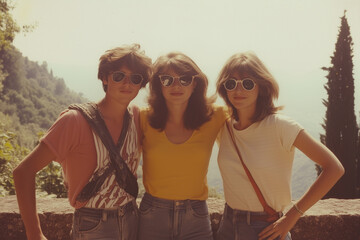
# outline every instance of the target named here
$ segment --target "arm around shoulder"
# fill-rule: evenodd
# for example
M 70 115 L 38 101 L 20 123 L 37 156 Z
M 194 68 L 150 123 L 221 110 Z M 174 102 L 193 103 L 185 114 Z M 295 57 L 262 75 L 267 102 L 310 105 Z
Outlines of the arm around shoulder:
M 26 235 L 29 240 L 38 239 L 46 239 L 41 230 L 40 223 L 38 216 L 36 207 L 35 184 L 35 179 L 36 173 L 48 165 L 51 161 L 55 159 L 55 156 L 51 150 L 42 141 L 13 171 L 14 180 L 16 192 L 20 213 L 26 229 Z

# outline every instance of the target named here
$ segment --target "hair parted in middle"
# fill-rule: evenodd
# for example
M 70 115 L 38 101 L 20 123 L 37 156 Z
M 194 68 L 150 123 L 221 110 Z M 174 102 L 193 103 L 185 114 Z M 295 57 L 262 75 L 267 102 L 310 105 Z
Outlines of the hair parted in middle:
M 125 45 L 108 50 L 101 56 L 99 60 L 98 75 L 98 79 L 102 80 L 106 79 L 109 74 L 113 72 L 118 70 L 120 66 L 125 66 L 135 73 L 141 74 L 143 77 L 143 82 L 141 83 L 141 87 L 145 87 L 149 80 L 151 76 L 152 72 L 152 59 L 145 55 L 145 52 L 141 50 L 139 44 L 132 44 L 130 45 Z M 107 85 L 103 84 L 103 88 L 106 93 L 107 90 Z
M 165 98 L 162 93 L 162 85 L 159 76 L 171 70 L 180 75 L 196 76 L 194 79 L 196 86 L 188 102 L 188 104 L 184 114 L 184 124 L 187 129 L 197 129 L 204 123 L 210 120 L 212 113 L 213 113 L 211 105 L 213 102 L 213 98 L 207 98 L 206 94 L 207 92 L 208 80 L 205 74 L 200 69 L 192 59 L 180 52 L 172 52 L 159 57 L 155 62 L 153 68 L 153 75 L 149 82 L 150 88 L 150 92 L 148 100 L 150 107 L 150 112 L 148 117 L 149 122 L 152 127 L 161 131 L 165 129 L 166 122 L 168 117 L 168 111 Z
M 256 108 L 255 113 L 252 120 L 255 122 L 260 121 L 269 115 L 275 113 L 283 107 L 275 107 L 274 102 L 278 97 L 279 93 L 279 88 L 277 83 L 275 79 L 263 63 L 257 56 L 254 52 L 249 51 L 235 54 L 229 58 L 220 72 L 216 85 L 218 94 L 223 98 L 227 105 L 231 108 L 232 112 L 232 116 L 237 122 L 239 119 L 236 108 L 232 105 L 227 96 L 227 92 L 224 86 L 224 82 L 234 73 L 236 72 L 240 75 L 245 73 L 253 77 L 256 83 L 259 87 L 259 92 L 256 104 Z

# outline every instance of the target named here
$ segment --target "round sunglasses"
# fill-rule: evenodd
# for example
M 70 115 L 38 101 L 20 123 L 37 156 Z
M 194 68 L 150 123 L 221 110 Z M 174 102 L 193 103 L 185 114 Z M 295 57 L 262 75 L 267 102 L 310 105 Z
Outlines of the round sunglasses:
M 143 80 L 143 76 L 140 74 L 127 74 L 121 71 L 117 71 L 112 73 L 112 77 L 113 81 L 118 82 L 122 81 L 126 76 L 128 76 L 132 84 L 136 85 L 140 84 Z
M 177 78 L 179 82 L 182 86 L 190 86 L 193 81 L 193 80 L 196 76 L 197 75 L 191 76 L 185 75 L 177 77 L 174 77 L 170 75 L 159 75 L 159 78 L 161 83 L 164 87 L 168 87 L 172 85 L 175 81 Z
M 250 91 L 254 89 L 256 85 L 256 84 L 252 79 L 248 78 L 242 79 L 243 80 L 239 79 L 229 78 L 223 84 L 226 90 L 228 91 L 232 91 L 236 89 L 239 81 L 244 89 L 248 91 Z

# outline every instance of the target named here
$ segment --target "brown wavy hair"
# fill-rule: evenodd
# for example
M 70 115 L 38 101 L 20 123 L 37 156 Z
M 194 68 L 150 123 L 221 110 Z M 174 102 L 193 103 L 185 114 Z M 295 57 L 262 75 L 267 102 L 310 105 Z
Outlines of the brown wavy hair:
M 143 82 L 141 83 L 141 87 L 145 87 L 147 83 L 148 83 L 152 73 L 152 59 L 146 56 L 144 51 L 140 50 L 140 44 L 133 44 L 131 45 L 125 45 L 108 50 L 101 56 L 99 60 L 98 75 L 98 80 L 105 80 L 110 73 L 118 70 L 120 66 L 125 66 L 129 68 L 132 72 L 141 74 L 143 77 Z M 107 85 L 103 84 L 103 88 L 106 93 L 107 90 Z
M 193 81 L 196 81 L 196 86 L 188 102 L 188 104 L 184 114 L 184 126 L 188 129 L 198 129 L 201 125 L 210 120 L 212 113 L 211 103 L 212 105 L 214 99 L 206 97 L 207 88 L 208 84 L 208 80 L 206 76 L 195 63 L 194 61 L 184 54 L 180 52 L 172 52 L 159 57 L 154 64 L 154 72 L 150 81 L 150 94 L 148 100 L 150 107 L 150 111 L 148 119 L 151 126 L 160 131 L 164 130 L 168 116 L 168 110 L 166 105 L 166 101 L 162 93 L 162 87 L 159 76 L 170 69 L 180 75 L 185 75 L 196 76 Z
M 232 73 L 236 72 L 240 74 L 246 73 L 251 76 L 254 77 L 259 87 L 259 93 L 256 104 L 256 108 L 255 113 L 252 120 L 255 122 L 260 121 L 269 115 L 275 113 L 283 107 L 276 107 L 273 102 L 278 98 L 279 94 L 279 87 L 275 79 L 260 59 L 252 52 L 244 52 L 235 54 L 229 58 L 220 72 L 216 85 L 217 91 L 220 96 L 221 96 L 232 111 L 232 116 L 237 122 L 239 119 L 236 108 L 231 104 L 228 98 L 226 90 L 223 83 L 229 78 Z

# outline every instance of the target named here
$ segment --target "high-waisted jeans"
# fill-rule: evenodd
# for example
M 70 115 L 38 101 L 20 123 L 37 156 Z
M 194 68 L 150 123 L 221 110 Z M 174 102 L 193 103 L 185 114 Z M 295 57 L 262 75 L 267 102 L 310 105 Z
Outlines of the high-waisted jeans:
M 154 197 L 147 193 L 145 193 L 140 205 L 139 211 L 140 215 L 138 240 L 213 240 L 211 225 L 206 201 L 200 200 L 168 200 Z
M 106 240 L 137 240 L 138 224 L 138 209 L 135 200 L 115 209 L 104 209 L 84 208 L 76 209 L 74 214 L 72 234 L 73 239 L 78 240 L 93 240 L 97 239 Z
M 265 228 L 271 224 L 271 223 L 264 221 L 254 220 L 256 216 L 263 215 L 267 214 L 264 212 L 253 212 L 237 210 L 232 208 L 226 204 L 225 207 L 223 216 L 221 220 L 219 228 L 216 236 L 216 240 L 258 240 L 258 234 Z M 291 240 L 291 236 L 289 232 L 284 240 Z

